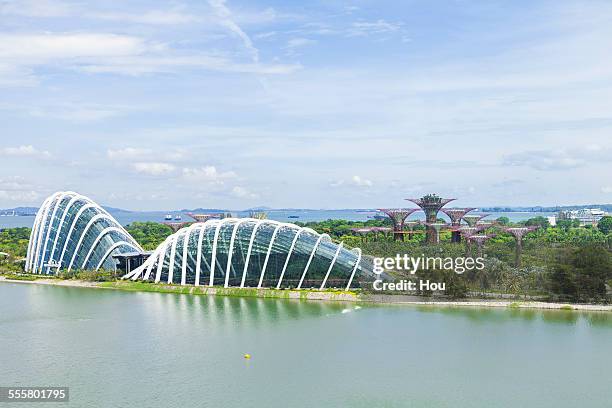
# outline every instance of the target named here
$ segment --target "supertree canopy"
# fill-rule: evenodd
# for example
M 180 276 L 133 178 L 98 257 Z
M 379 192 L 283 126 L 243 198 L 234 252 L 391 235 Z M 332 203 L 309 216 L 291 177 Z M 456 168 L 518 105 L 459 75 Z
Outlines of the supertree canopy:
M 474 226 L 483 218 L 487 217 L 489 214 L 473 214 L 469 215 L 466 215 L 461 218 L 470 226 Z
M 451 226 L 456 227 L 460 226 L 461 221 L 466 214 L 476 208 L 450 208 L 441 210 L 450 218 L 451 222 Z M 452 233 L 451 238 L 451 242 L 457 243 L 461 241 L 461 235 L 459 230 L 455 229 Z
M 451 201 L 455 200 L 454 198 L 448 199 L 439 197 L 435 194 L 429 194 L 419 198 L 408 198 L 407 200 L 412 202 L 419 206 L 425 213 L 426 223 L 433 224 L 437 222 L 438 213 L 442 207 Z M 428 225 L 427 232 L 427 237 L 426 239 L 428 243 L 436 243 L 437 239 L 437 232 L 432 226 Z
M 416 209 L 380 209 L 378 210 L 384 213 L 392 220 L 393 226 L 394 235 L 394 239 L 404 240 L 404 229 L 405 221 L 409 215 L 418 210 Z
M 521 264 L 522 244 L 522 240 L 524 235 L 528 233 L 537 229 L 537 226 L 526 226 L 522 227 L 504 227 L 503 230 L 508 233 L 514 236 L 516 242 L 515 259 L 515 263 L 518 268 Z

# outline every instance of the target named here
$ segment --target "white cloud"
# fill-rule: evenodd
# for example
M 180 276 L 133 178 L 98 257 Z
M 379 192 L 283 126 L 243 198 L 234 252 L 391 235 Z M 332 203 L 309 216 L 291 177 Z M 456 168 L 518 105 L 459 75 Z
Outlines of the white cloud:
M 251 39 L 235 21 L 234 21 L 232 13 L 225 4 L 226 0 L 208 0 L 208 3 L 212 8 L 219 19 L 219 23 L 224 26 L 241 39 L 245 48 L 246 48 L 255 64 L 259 63 L 259 50 L 254 45 Z
M 401 25 L 397 23 L 391 23 L 386 21 L 380 18 L 378 21 L 372 22 L 361 21 L 352 23 L 348 33 L 351 36 L 366 36 L 372 34 L 382 34 L 397 31 L 401 29 Z
M 99 106 L 84 104 L 65 104 L 59 103 L 52 106 L 31 107 L 27 109 L 27 113 L 31 116 L 35 117 L 56 119 L 74 122 L 85 122 L 98 121 L 121 115 L 125 109 L 119 107 L 107 106 Z
M 192 23 L 200 20 L 194 15 L 183 13 L 180 7 L 176 7 L 168 10 L 154 10 L 144 11 L 140 13 L 108 12 L 92 11 L 89 6 L 79 3 L 70 3 L 53 0 L 3 0 L 4 4 L 0 5 L 0 14 L 41 18 L 64 17 L 74 17 L 103 20 L 155 25 L 172 25 Z
M 59 1 L 49 0 L 4 0 L 0 5 L 0 14 L 13 15 L 18 15 L 30 17 L 64 17 L 73 13 L 76 10 L 75 5 Z
M 297 48 L 309 45 L 315 44 L 318 42 L 316 41 L 311 39 L 305 38 L 295 38 L 288 40 L 286 47 L 286 48 L 290 49 Z
M 40 195 L 33 187 L 30 183 L 28 183 L 21 177 L 0 178 L 0 199 L 22 203 L 24 202 L 28 203 L 36 201 L 39 199 Z
M 301 65 L 291 64 L 270 64 L 248 63 L 237 63 L 221 57 L 201 56 L 177 56 L 173 57 L 155 56 L 137 56 L 133 57 L 121 57 L 109 59 L 92 61 L 87 64 L 83 64 L 73 67 L 78 70 L 93 73 L 110 73 L 132 75 L 137 75 L 153 73 L 171 73 L 176 72 L 182 68 L 201 68 L 213 71 L 243 73 L 266 74 L 288 74 L 300 69 Z
M 69 69 L 92 73 L 110 73 L 130 75 L 138 75 L 154 73 L 173 73 L 183 69 L 207 69 L 212 71 L 265 74 L 287 74 L 300 69 L 301 65 L 291 64 L 261 64 L 255 56 L 251 62 L 236 62 L 224 57 L 198 54 L 178 54 L 176 50 L 170 50 L 165 44 L 149 41 L 133 36 L 102 33 L 45 33 L 41 34 L 0 34 L 0 85 L 34 85 L 37 81 L 31 70 L 38 67 L 53 64 Z M 93 120 L 115 115 L 117 111 L 93 107 L 82 107 L 79 115 L 86 120 Z
M 335 187 L 339 187 L 344 185 L 360 187 L 372 187 L 374 183 L 370 180 L 357 175 L 353 175 L 349 180 L 338 180 L 334 182 L 330 183 L 330 186 Z
M 179 9 L 174 9 L 172 10 L 154 10 L 145 12 L 141 14 L 119 13 L 90 13 L 86 14 L 86 17 L 105 20 L 127 22 L 140 24 L 163 25 L 173 25 L 193 23 L 199 21 L 200 19 L 194 15 L 182 13 Z
M 24 67 L 20 67 L 10 64 L 0 62 L 0 86 L 33 86 L 38 84 L 38 81 L 32 73 L 30 69 Z
M 537 170 L 560 170 L 573 169 L 585 166 L 590 163 L 603 162 L 607 162 L 612 161 L 611 151 L 602 147 L 593 145 L 583 148 L 548 150 L 533 150 L 510 154 L 503 157 L 502 164 L 506 166 L 525 166 L 533 168 Z
M 235 186 L 232 190 L 232 195 L 239 198 L 243 198 L 254 199 L 259 198 L 259 195 L 255 193 L 251 192 L 247 189 L 243 187 L 239 186 Z
M 182 173 L 184 178 L 191 181 L 211 183 L 218 184 L 223 184 L 225 180 L 232 179 L 237 176 L 234 172 L 230 171 L 226 172 L 219 172 L 215 166 L 205 166 L 197 168 L 183 168 Z
M 366 179 L 356 175 L 351 178 L 350 182 L 352 185 L 359 186 L 371 187 L 373 184 L 371 180 Z
M 136 162 L 131 165 L 134 170 L 139 173 L 154 176 L 166 175 L 173 172 L 175 170 L 175 166 L 171 164 L 162 162 Z
M 47 158 L 52 156 L 48 151 L 42 151 L 37 149 L 31 145 L 22 145 L 17 147 L 10 147 L 0 148 L 0 155 L 8 156 L 27 157 L 25 156 L 34 157 L 38 157 Z
M 140 54 L 151 49 L 161 49 L 160 45 L 150 44 L 140 38 L 131 36 L 102 33 L 47 33 L 43 34 L 0 34 L 0 56 L 3 60 L 44 62 L 48 60 L 93 57 L 116 57 Z
M 273 37 L 277 35 L 278 34 L 274 31 L 268 31 L 270 32 L 265 32 L 257 34 L 254 37 L 258 39 L 265 39 Z
M 22 203 L 29 203 L 33 202 L 38 201 L 40 196 L 37 192 L 32 190 L 28 191 L 8 191 L 0 189 L 0 199 Z
M 608 194 L 612 193 L 612 186 L 605 186 L 601 188 L 601 192 Z
M 112 150 L 114 149 L 107 149 L 107 157 L 112 160 L 124 160 L 141 159 L 151 154 L 151 150 L 147 149 L 129 147 L 125 147 L 127 148 Z

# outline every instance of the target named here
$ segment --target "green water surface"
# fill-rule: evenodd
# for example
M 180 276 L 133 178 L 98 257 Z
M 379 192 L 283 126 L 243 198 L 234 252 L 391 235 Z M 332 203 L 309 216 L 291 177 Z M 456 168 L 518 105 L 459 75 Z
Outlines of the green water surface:
M 612 313 L 391 306 L 370 306 L 338 303 L 147 293 L 6 283 L 0 283 L 0 386 L 70 386 L 70 404 L 32 404 L 28 406 L 115 407 L 533 407 L 612 407 Z M 26 404 L 0 403 L 0 407 L 13 406 L 24 408 Z

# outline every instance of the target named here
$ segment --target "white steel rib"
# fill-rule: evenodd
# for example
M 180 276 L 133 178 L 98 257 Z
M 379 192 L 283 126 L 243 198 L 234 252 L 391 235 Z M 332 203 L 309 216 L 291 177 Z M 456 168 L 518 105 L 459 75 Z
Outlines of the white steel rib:
M 213 286 L 214 280 L 215 271 L 216 263 L 216 255 L 218 244 L 218 238 L 222 225 L 226 223 L 236 221 L 232 218 L 227 218 L 222 220 L 218 223 L 216 228 L 214 237 L 212 253 L 211 257 L 210 270 L 211 268 L 210 275 L 209 286 Z
M 122 245 L 125 245 L 137 250 L 137 249 L 132 243 L 125 241 L 119 241 L 112 245 L 103 256 L 102 258 L 95 269 L 96 270 L 98 270 L 111 253 L 113 250 Z
M 344 243 L 340 242 L 330 265 L 320 287 L 322 291 L 325 287 L 326 283 L 329 276 L 335 263 L 340 252 L 343 247 L 343 244 Z
M 257 288 L 261 288 L 264 276 L 267 266 L 271 250 L 276 236 L 279 230 L 282 226 L 282 224 L 277 224 L 276 228 L 275 228 L 273 233 L 269 244 L 267 253 L 264 262 L 260 276 L 259 281 Z
M 34 263 L 33 270 L 35 273 L 38 271 L 39 261 L 39 252 L 41 248 L 42 244 L 42 236 L 44 233 L 47 220 L 47 215 L 51 204 L 56 198 L 60 193 L 56 193 L 51 196 L 48 202 L 44 206 L 44 210 L 42 207 L 41 209 L 43 212 L 41 219 L 39 228 L 37 236 L 37 241 L 34 256 Z
M 263 220 L 258 220 L 255 224 L 255 225 L 251 234 L 250 240 L 249 244 L 245 261 L 245 263 L 241 280 L 241 285 L 239 287 L 244 288 L 247 270 L 250 260 L 250 258 L 252 250 L 253 243 L 259 226 L 263 224 Z
M 288 264 L 291 256 L 293 252 L 294 248 L 299 237 L 302 232 L 306 231 L 311 232 L 309 231 L 315 232 L 309 228 L 303 227 L 298 230 L 298 231 L 294 237 L 283 266 L 279 280 L 277 284 L 276 289 L 280 289 L 281 284 Z
M 96 221 L 104 219 L 113 222 L 113 218 L 106 214 L 102 213 L 103 214 L 98 214 L 91 218 L 80 236 L 79 240 L 75 248 L 75 250 L 68 266 L 67 271 L 70 271 L 73 263 L 77 255 L 80 251 L 81 245 L 88 232 L 91 227 Z
M 227 264 L 226 268 L 225 277 L 224 287 L 227 288 L 229 283 L 229 278 L 234 246 L 235 241 L 235 237 L 237 233 L 239 226 L 244 223 L 252 221 L 249 219 L 242 219 L 235 224 L 230 240 L 230 244 L 229 244 Z
M 115 227 L 108 227 L 103 230 L 100 233 L 93 243 L 90 249 L 81 265 L 81 269 L 85 268 L 89 259 L 91 255 L 97 247 L 98 243 L 100 242 L 102 238 L 111 232 L 117 232 L 121 233 L 123 232 L 121 228 Z
M 50 197 L 44 201 L 39 209 L 36 214 L 33 227 L 31 231 L 30 238 L 28 245 L 28 251 L 26 259 L 26 270 L 30 270 L 33 262 L 35 244 L 38 242 L 35 238 L 37 236 L 40 222 L 46 204 L 50 199 Z
M 356 262 L 349 280 L 347 285 L 346 287 L 346 291 L 348 291 L 352 282 L 357 269 L 361 260 L 362 254 L 361 249 L 357 248 L 354 249 L 356 249 L 358 253 L 358 257 Z
M 50 255 L 49 257 L 49 261 L 52 261 L 56 250 L 58 240 L 62 230 L 66 216 L 69 214 L 70 210 L 75 203 L 79 202 L 79 200 L 85 201 L 89 200 L 87 198 L 81 195 L 77 194 L 73 197 L 71 199 L 66 206 L 61 217 L 55 237 Z
M 66 192 L 68 193 L 63 193 L 59 195 L 55 203 L 52 214 L 49 220 L 49 226 L 45 235 L 44 244 L 42 252 L 42 257 L 40 267 L 40 271 L 42 274 L 44 268 L 46 251 L 48 244 L 50 235 L 53 228 L 54 223 L 56 214 L 63 200 L 70 194 L 74 194 L 76 193 Z M 49 268 L 47 266 L 47 273 L 49 272 Z M 62 226 L 60 225 L 62 224 L 58 225 L 58 229 Z M 51 258 L 48 259 L 51 260 Z
M 304 271 L 299 282 L 297 289 L 301 289 L 302 284 L 309 268 L 313 258 L 320 243 L 323 238 L 328 238 L 326 239 L 331 240 L 330 236 L 326 234 L 321 234 L 315 244 L 309 258 L 307 263 L 304 269 Z

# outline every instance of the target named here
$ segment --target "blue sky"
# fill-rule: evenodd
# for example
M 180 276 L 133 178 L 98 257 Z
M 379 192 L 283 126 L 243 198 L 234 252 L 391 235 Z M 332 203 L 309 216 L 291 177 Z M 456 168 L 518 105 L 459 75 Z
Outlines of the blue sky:
M 210 0 L 197 2 L 0 0 L 0 207 L 37 204 L 55 190 L 76 190 L 108 205 L 132 209 L 160 209 L 194 207 L 245 208 L 260 205 L 275 207 L 346 208 L 411 206 L 402 199 L 434 192 L 459 199 L 455 205 L 544 205 L 612 202 L 612 3 L 605 1 L 328 1 L 315 2 Z

